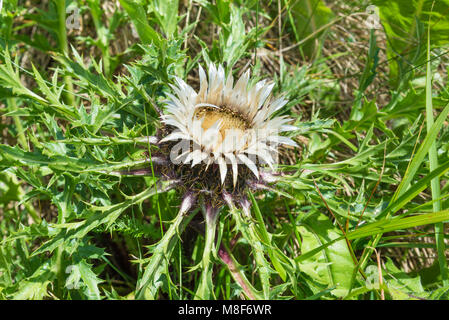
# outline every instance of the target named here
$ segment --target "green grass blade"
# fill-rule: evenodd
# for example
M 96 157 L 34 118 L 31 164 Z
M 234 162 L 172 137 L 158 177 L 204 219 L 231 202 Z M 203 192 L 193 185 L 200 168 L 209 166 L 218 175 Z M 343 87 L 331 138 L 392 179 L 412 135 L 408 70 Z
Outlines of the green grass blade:
M 356 230 L 347 233 L 346 237 L 348 240 L 354 240 L 366 237 L 382 234 L 388 232 L 401 230 L 441 222 L 449 219 L 449 210 L 444 210 L 442 211 L 418 215 L 410 217 L 391 219 L 386 219 L 366 225 Z M 326 243 L 295 258 L 296 261 L 300 262 L 313 256 L 334 243 L 343 239 L 346 236 L 341 236 Z
M 424 140 L 421 144 L 415 156 L 411 162 L 393 198 L 395 200 L 399 196 L 403 194 L 409 187 L 415 175 L 422 163 L 426 155 L 429 151 L 449 113 L 449 104 L 447 104 L 435 122 L 430 128 Z
M 427 54 L 426 88 L 426 112 L 427 128 L 429 131 L 434 123 L 433 114 L 432 91 L 432 76 L 430 54 L 430 28 L 428 29 Z M 435 225 L 435 233 L 436 245 L 440 270 L 440 271 L 444 285 L 448 285 L 449 281 L 447 271 L 447 263 L 445 255 L 444 230 L 444 225 L 442 222 Z M 439 176 L 431 180 L 431 191 L 433 202 L 433 211 L 437 212 L 441 210 L 441 201 L 439 200 L 441 196 Z M 438 165 L 438 158 L 436 144 L 434 140 L 429 149 L 429 166 L 432 172 Z

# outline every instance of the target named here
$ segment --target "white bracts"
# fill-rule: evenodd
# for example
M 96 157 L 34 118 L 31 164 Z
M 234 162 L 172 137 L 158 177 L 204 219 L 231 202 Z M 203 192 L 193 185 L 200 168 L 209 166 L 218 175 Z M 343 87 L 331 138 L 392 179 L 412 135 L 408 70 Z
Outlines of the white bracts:
M 168 94 L 169 99 L 166 103 L 166 113 L 161 118 L 162 122 L 175 128 L 171 133 L 162 139 L 160 143 L 171 141 L 187 142 L 184 147 L 173 148 L 177 154 L 170 158 L 185 164 L 190 163 L 192 167 L 201 163 L 209 165 L 213 163 L 218 164 L 223 185 L 230 165 L 234 187 L 238 179 L 238 165 L 246 165 L 255 176 L 259 178 L 260 167 L 266 164 L 273 170 L 277 162 L 277 145 L 282 144 L 296 147 L 298 145 L 291 139 L 279 134 L 283 132 L 295 130 L 296 127 L 286 124 L 292 120 L 284 116 L 272 117 L 275 112 L 283 107 L 288 101 L 282 97 L 277 99 L 268 99 L 274 85 L 261 81 L 252 86 L 249 85 L 250 74 L 248 69 L 234 85 L 234 80 L 231 74 L 226 77 L 223 67 L 210 64 L 208 72 L 208 81 L 203 68 L 199 67 L 200 88 L 198 93 L 181 79 L 176 77 L 176 86 L 171 86 L 176 95 Z

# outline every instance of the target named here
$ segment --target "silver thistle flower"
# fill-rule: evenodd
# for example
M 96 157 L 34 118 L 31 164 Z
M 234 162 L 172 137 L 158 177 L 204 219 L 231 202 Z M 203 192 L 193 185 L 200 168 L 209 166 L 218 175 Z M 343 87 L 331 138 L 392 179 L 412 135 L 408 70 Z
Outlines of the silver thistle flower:
M 172 133 L 162 139 L 161 143 L 168 141 L 190 141 L 199 148 L 188 150 L 182 154 L 184 164 L 191 162 L 193 167 L 203 162 L 208 166 L 212 163 L 217 163 L 219 167 L 221 183 L 224 184 L 228 170 L 227 163 L 231 164 L 233 187 L 239 178 L 238 165 L 243 164 L 249 168 L 256 178 L 259 178 L 259 167 L 253 159 L 265 162 L 272 170 L 276 162 L 271 155 L 278 150 L 274 146 L 279 143 L 296 146 L 296 143 L 289 138 L 279 135 L 280 132 L 297 129 L 286 124 L 292 120 L 285 116 L 270 118 L 272 114 L 284 106 L 288 101 L 283 98 L 279 98 L 273 101 L 269 101 L 268 97 L 272 90 L 274 84 L 267 84 L 265 80 L 259 82 L 250 88 L 248 82 L 250 78 L 249 69 L 244 73 L 233 87 L 233 75 L 225 77 L 224 68 L 220 65 L 217 69 L 214 65 L 210 65 L 208 82 L 204 71 L 200 65 L 199 71 L 200 79 L 200 89 L 198 94 L 180 78 L 176 78 L 177 86 L 171 86 L 177 96 L 169 95 L 170 99 L 166 105 L 167 114 L 162 116 L 162 122 L 175 128 Z
M 273 172 L 277 163 L 278 144 L 283 144 L 295 147 L 298 146 L 293 140 L 279 134 L 286 131 L 295 130 L 295 126 L 287 125 L 292 120 L 285 116 L 272 117 L 274 113 L 283 107 L 288 102 L 284 97 L 268 99 L 274 85 L 264 80 L 257 82 L 254 86 L 249 85 L 250 74 L 248 69 L 235 84 L 232 74 L 225 76 L 224 67 L 211 64 L 208 71 L 208 80 L 203 69 L 199 66 L 200 88 L 198 93 L 180 78 L 176 77 L 176 85 L 171 85 L 175 95 L 169 93 L 165 106 L 166 114 L 161 115 L 161 121 L 164 125 L 159 143 L 162 155 L 170 165 L 164 167 L 164 175 L 180 181 L 182 186 L 189 190 L 207 194 L 213 204 L 217 204 L 224 191 L 240 197 L 246 186 L 261 184 L 267 176 L 262 169 L 267 165 Z
M 272 99 L 270 95 L 274 85 L 262 80 L 251 86 L 249 70 L 245 72 L 235 84 L 232 75 L 225 75 L 224 67 L 211 64 L 208 71 L 208 80 L 203 69 L 199 67 L 200 87 L 198 93 L 180 78 L 176 78 L 176 85 L 171 85 L 174 95 L 169 93 L 165 106 L 166 113 L 160 115 L 162 125 L 157 138 L 149 137 L 148 141 L 159 148 L 157 152 L 152 154 L 152 172 L 174 183 L 168 188 L 176 188 L 184 197 L 178 214 L 164 238 L 172 235 L 180 224 L 186 213 L 198 203 L 202 209 L 205 225 L 205 246 L 200 266 L 202 273 L 195 297 L 206 299 L 212 295 L 210 257 L 214 249 L 216 225 L 221 207 L 226 205 L 235 213 L 235 202 L 239 203 L 244 216 L 250 216 L 250 203 L 246 196 L 247 189 L 266 189 L 270 183 L 276 182 L 275 167 L 277 163 L 278 146 L 282 144 L 294 147 L 298 146 L 293 140 L 280 134 L 297 128 L 287 124 L 292 120 L 285 116 L 274 116 L 275 112 L 285 106 L 288 101 L 283 97 Z M 166 252 L 167 241 L 161 240 L 155 252 Z M 138 296 L 142 297 L 149 282 L 144 280 L 139 287 Z M 133 174 L 149 174 L 150 168 L 135 170 Z M 153 267 L 148 267 L 144 279 L 151 279 Z M 159 263 L 158 257 L 151 266 Z

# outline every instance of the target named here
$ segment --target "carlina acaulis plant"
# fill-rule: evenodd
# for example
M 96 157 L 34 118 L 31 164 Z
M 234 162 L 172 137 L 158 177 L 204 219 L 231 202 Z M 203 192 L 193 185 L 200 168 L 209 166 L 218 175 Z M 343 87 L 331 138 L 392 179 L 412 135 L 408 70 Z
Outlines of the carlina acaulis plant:
M 149 142 L 157 147 L 157 151 L 152 153 L 151 161 L 152 169 L 148 168 L 133 172 L 136 174 L 155 173 L 161 178 L 172 182 L 168 188 L 176 188 L 182 195 L 183 200 L 179 214 L 184 214 L 194 207 L 200 207 L 204 217 L 206 229 L 204 254 L 201 264 L 202 274 L 197 293 L 197 298 L 208 298 L 212 294 L 210 260 L 214 245 L 216 224 L 221 210 L 225 205 L 232 207 L 237 203 L 245 215 L 250 215 L 250 202 L 247 198 L 247 191 L 263 188 L 276 181 L 275 167 L 277 164 L 278 146 L 282 144 L 293 147 L 298 146 L 293 140 L 280 134 L 287 131 L 296 130 L 296 127 L 288 124 L 293 120 L 285 116 L 272 116 L 288 103 L 285 97 L 272 98 L 271 94 L 274 84 L 264 80 L 251 85 L 250 78 L 250 71 L 246 70 L 235 84 L 232 74 L 225 75 L 224 66 L 209 64 L 208 78 L 203 68 L 199 66 L 200 87 L 198 93 L 182 79 L 175 77 L 176 85 L 170 85 L 174 94 L 168 93 L 160 117 L 161 127 L 156 137 L 150 137 Z
M 449 0 L 332 1 L 128 0 L 52 0 L 32 1 L 0 0 L 0 300 L 187 300 L 164 311 L 164 316 L 213 315 L 214 311 L 187 301 L 195 299 L 223 299 L 222 315 L 268 315 L 235 300 L 312 300 L 449 300 L 448 236 L 449 220 L 449 83 L 448 79 L 449 55 Z

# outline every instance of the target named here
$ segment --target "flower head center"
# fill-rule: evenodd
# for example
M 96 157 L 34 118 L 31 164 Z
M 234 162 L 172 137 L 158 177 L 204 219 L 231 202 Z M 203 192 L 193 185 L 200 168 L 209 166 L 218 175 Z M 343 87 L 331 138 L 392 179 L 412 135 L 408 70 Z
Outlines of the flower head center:
M 239 113 L 224 107 L 216 108 L 208 106 L 198 108 L 194 115 L 198 119 L 204 118 L 202 125 L 203 130 L 205 131 L 211 127 L 219 120 L 221 120 L 221 125 L 220 130 L 221 138 L 224 139 L 226 134 L 227 130 L 233 130 L 237 129 L 241 131 L 244 131 L 250 127 L 249 122 Z

